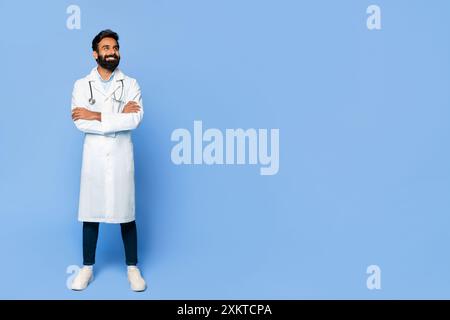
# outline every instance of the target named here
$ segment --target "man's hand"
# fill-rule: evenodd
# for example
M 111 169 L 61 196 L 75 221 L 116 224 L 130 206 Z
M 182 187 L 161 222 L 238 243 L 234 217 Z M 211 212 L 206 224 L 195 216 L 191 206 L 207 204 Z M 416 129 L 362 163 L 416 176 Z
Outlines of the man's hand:
M 96 120 L 101 121 L 101 113 L 99 112 L 94 112 L 89 110 L 85 108 L 79 107 L 77 107 L 72 110 L 72 117 L 73 121 L 80 120 L 78 119 L 89 120 Z
M 125 113 L 131 113 L 136 112 L 136 113 L 140 111 L 140 107 L 138 103 L 134 101 L 129 101 L 125 106 L 122 112 Z

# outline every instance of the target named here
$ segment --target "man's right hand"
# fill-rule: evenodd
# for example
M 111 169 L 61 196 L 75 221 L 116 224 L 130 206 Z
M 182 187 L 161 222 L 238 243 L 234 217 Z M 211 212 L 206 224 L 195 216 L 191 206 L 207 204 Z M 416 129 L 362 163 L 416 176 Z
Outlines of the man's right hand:
M 72 111 L 72 117 L 73 121 L 80 120 L 96 120 L 101 121 L 101 113 L 99 112 L 94 112 L 82 107 L 75 107 Z
M 141 107 L 140 107 L 138 103 L 134 101 L 129 101 L 125 106 L 122 112 L 124 113 L 128 113 L 139 112 Z

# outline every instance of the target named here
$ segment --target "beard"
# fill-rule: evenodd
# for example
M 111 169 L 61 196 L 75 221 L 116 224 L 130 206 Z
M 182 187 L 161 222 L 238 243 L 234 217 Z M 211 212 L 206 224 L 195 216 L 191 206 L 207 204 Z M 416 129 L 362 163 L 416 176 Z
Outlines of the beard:
M 116 69 L 119 64 L 120 60 L 120 56 L 119 56 L 115 54 L 106 56 L 101 56 L 99 53 L 97 60 L 96 60 L 99 65 L 103 68 L 108 70 L 112 72 Z M 110 57 L 116 58 L 114 59 L 108 60 L 108 58 L 112 58 Z

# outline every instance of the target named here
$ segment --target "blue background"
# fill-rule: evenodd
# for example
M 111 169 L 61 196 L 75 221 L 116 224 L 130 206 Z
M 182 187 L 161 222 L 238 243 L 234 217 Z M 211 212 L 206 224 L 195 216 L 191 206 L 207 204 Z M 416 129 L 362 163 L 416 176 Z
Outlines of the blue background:
M 0 1 L 1 90 L 0 115 L 0 298 L 51 299 L 304 299 L 317 298 L 332 299 L 450 298 L 450 151 L 450 89 L 450 1 L 403 0 L 281 1 L 246 0 L 132 1 Z M 85 292 L 71 292 L 66 286 L 68 265 L 81 265 L 81 227 L 77 215 L 83 134 L 77 131 L 70 118 L 70 99 L 74 81 L 86 75 L 95 64 L 90 47 L 92 38 L 105 27 L 120 33 L 122 71 L 140 81 L 146 111 L 143 123 L 134 133 L 140 265 L 150 288 L 145 293 L 132 293 L 128 287 L 119 225 L 101 225 L 95 280 Z M 204 128 L 280 128 L 280 170 L 276 176 L 260 176 L 258 166 L 175 166 L 170 159 L 172 131 L 178 128 L 193 130 L 193 120 L 202 120 Z M 366 9 L 371 3 L 381 6 L 382 30 L 370 32 L 366 26 Z M 380 265 L 382 290 L 366 289 L 366 267 L 372 264 Z M 67 8 L 72 3 L 81 7 L 81 30 L 66 29 Z

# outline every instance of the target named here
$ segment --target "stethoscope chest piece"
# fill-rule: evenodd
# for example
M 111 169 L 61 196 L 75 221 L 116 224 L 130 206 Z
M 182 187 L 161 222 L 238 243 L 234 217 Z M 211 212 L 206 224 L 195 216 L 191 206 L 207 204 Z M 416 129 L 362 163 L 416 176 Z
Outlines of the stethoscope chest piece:
M 93 97 L 92 87 L 91 82 L 93 81 L 89 81 L 90 95 L 90 96 L 89 100 L 88 100 L 91 105 L 95 104 L 96 101 L 95 100 Z

